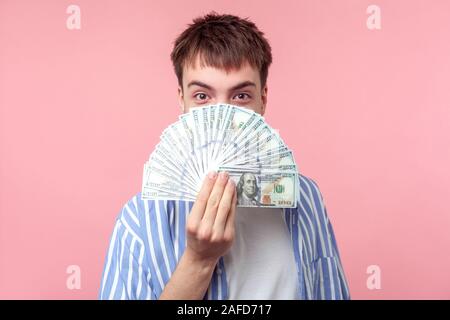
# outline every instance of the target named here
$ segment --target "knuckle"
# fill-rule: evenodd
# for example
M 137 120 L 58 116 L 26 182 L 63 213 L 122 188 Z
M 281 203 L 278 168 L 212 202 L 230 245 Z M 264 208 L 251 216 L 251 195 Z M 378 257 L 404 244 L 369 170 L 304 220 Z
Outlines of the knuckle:
M 212 234 L 210 233 L 212 233 L 210 228 L 202 228 L 198 233 L 198 237 L 197 235 L 198 240 L 203 241 L 210 241 Z
M 200 192 L 197 197 L 196 201 L 200 204 L 204 204 L 207 203 L 208 199 L 208 195 L 206 195 Z
M 222 242 L 223 239 L 221 235 L 216 233 L 212 235 L 211 238 L 211 243 L 215 243 L 216 244 Z
M 229 231 L 231 232 L 226 232 L 223 237 L 224 242 L 229 243 L 233 242 L 234 238 L 235 234 L 234 236 L 234 231 Z
M 230 212 L 228 211 L 232 208 L 231 207 L 229 203 L 221 203 L 219 206 L 219 210 L 223 211 L 224 212 Z
M 218 207 L 220 202 L 219 198 L 217 196 L 213 196 L 209 198 L 208 203 L 208 204 L 212 209 L 217 210 Z
M 228 179 L 218 179 L 217 183 L 222 187 L 225 187 L 227 185 L 228 181 Z
M 219 211 L 225 212 L 229 212 L 231 208 L 232 207 L 228 204 L 221 204 L 219 207 Z
M 211 191 L 207 189 L 201 189 L 197 196 L 196 201 L 199 202 L 206 203 L 208 200 L 210 196 Z
M 186 229 L 187 229 L 187 233 L 190 235 L 196 235 L 198 229 L 196 224 L 195 226 L 194 222 L 193 224 L 192 222 L 188 222 Z
M 234 238 L 228 235 L 224 235 L 223 241 L 226 243 L 232 243 Z

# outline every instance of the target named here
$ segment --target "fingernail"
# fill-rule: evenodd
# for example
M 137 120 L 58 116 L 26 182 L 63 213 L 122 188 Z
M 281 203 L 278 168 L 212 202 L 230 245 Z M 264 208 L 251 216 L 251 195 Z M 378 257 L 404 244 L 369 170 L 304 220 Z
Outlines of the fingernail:
M 228 177 L 228 176 L 227 172 L 220 172 L 219 176 L 220 176 L 221 179 L 227 179 Z
M 216 178 L 217 174 L 215 171 L 212 171 L 208 173 L 209 180 L 210 179 L 212 180 Z

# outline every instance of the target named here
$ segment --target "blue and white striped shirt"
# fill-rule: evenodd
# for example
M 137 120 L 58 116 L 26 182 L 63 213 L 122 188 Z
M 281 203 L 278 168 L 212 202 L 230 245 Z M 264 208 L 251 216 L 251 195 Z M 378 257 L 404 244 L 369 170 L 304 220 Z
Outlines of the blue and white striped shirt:
M 186 201 L 142 200 L 139 193 L 131 199 L 123 208 L 116 221 L 105 263 L 99 296 L 100 299 L 158 299 L 174 271 L 186 245 L 186 221 L 194 202 Z M 350 299 L 349 290 L 341 262 L 334 233 L 318 185 L 311 179 L 299 174 L 300 196 L 297 208 L 284 209 L 284 219 L 288 228 L 297 267 L 298 291 L 298 299 Z M 228 299 L 227 277 L 222 256 L 215 269 L 204 299 Z

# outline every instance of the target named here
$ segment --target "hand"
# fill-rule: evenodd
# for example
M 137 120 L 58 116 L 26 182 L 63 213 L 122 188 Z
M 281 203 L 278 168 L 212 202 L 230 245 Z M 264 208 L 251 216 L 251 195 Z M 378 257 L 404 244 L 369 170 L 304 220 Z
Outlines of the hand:
M 215 172 L 210 172 L 205 179 L 187 221 L 187 241 L 186 254 L 196 261 L 211 263 L 215 265 L 220 257 L 224 255 L 230 248 L 233 242 L 235 233 L 235 224 L 234 226 L 237 199 L 235 183 L 225 171 L 218 174 Z

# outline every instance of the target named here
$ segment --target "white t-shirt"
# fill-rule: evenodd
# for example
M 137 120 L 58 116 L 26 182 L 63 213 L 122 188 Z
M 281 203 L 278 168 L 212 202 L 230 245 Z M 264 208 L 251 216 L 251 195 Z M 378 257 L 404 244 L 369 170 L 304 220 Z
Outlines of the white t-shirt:
M 236 229 L 234 242 L 229 252 L 224 257 L 224 261 L 229 291 L 229 299 L 260 299 L 264 300 L 275 299 L 297 299 L 298 293 L 297 289 L 298 285 L 297 270 L 289 232 L 285 223 L 283 209 L 277 208 L 254 208 L 238 207 L 236 214 Z

